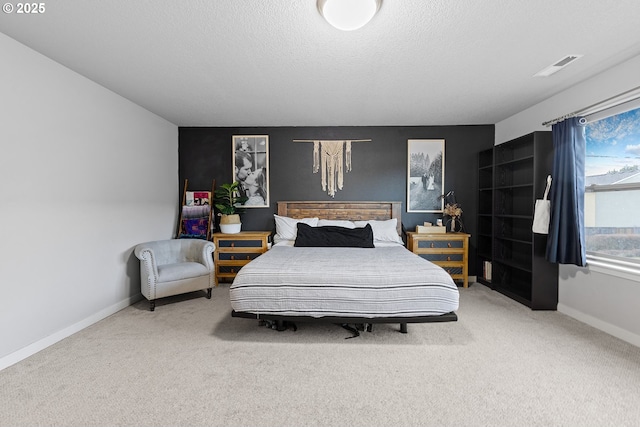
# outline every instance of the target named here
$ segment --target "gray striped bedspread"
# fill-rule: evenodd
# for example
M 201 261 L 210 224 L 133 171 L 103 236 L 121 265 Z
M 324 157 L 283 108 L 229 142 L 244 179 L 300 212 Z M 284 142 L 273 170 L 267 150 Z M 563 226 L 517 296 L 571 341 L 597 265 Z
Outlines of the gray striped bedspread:
M 439 315 L 457 310 L 459 301 L 458 288 L 448 273 L 440 267 L 418 256 L 401 246 L 370 248 L 336 248 L 276 246 L 241 268 L 230 287 L 231 307 L 237 312 L 316 317 L 332 316 L 374 318 L 379 317 L 410 317 Z

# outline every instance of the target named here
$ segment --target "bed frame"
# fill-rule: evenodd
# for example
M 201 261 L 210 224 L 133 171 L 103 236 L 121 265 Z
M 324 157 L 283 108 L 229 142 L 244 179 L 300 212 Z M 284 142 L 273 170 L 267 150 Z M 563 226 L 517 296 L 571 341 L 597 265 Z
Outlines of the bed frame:
M 402 235 L 402 225 L 401 221 L 402 201 L 351 201 L 347 202 L 333 201 L 277 201 L 278 215 L 297 219 L 312 217 L 317 217 L 321 219 L 342 220 L 386 220 L 396 218 L 398 235 Z M 407 323 L 441 322 L 457 321 L 457 316 L 455 312 L 434 316 L 408 317 L 390 317 L 368 318 L 346 317 L 325 317 L 317 318 L 306 316 L 257 315 L 253 313 L 238 312 L 232 311 L 232 317 L 250 318 L 275 322 L 278 330 L 286 330 L 286 322 L 325 322 L 343 324 L 368 324 L 367 330 L 371 331 L 371 324 L 380 323 L 400 323 L 400 332 L 407 333 Z
M 402 235 L 401 211 L 402 206 L 402 202 L 384 202 L 366 201 L 350 202 L 328 201 L 277 201 L 278 211 L 278 215 L 298 219 L 302 218 L 317 217 L 321 219 L 334 220 L 349 220 L 353 221 L 366 220 L 386 220 L 396 218 L 398 235 Z

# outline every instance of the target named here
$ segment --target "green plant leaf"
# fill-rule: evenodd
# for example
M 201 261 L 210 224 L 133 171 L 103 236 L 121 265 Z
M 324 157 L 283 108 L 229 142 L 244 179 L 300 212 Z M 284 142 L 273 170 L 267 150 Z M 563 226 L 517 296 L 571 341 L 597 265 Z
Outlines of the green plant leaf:
M 236 181 L 232 183 L 224 183 L 214 192 L 215 198 L 214 200 L 216 208 L 223 214 L 231 214 L 242 213 L 245 209 L 241 206 L 249 199 L 240 193 L 240 183 Z

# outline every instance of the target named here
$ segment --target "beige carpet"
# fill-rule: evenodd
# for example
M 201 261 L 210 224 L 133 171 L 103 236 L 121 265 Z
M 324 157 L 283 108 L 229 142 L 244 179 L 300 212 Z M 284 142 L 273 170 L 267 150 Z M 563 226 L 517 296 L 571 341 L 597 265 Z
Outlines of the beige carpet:
M 0 372 L 0 426 L 235 426 L 607 426 L 640 426 L 640 349 L 556 312 L 535 312 L 477 283 L 466 289 L 462 289 L 458 323 L 409 324 L 409 334 L 398 333 L 398 325 L 374 325 L 374 331 L 349 340 L 350 333 L 336 325 L 298 323 L 298 330 L 278 332 L 259 325 L 255 320 L 231 318 L 227 284 L 213 290 L 213 300 L 204 299 L 204 292 L 160 301 L 155 312 L 149 312 L 146 300 L 135 304 L 33 356 Z

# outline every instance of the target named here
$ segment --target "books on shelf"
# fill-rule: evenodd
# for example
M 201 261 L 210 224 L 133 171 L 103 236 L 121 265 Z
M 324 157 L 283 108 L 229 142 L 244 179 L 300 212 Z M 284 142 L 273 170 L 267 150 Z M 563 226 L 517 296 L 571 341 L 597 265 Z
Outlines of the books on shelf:
M 201 206 L 210 204 L 211 192 L 207 191 L 187 191 L 185 194 L 185 202 L 186 206 Z
M 484 261 L 483 268 L 483 278 L 488 281 L 491 281 L 492 275 L 492 266 L 491 261 Z

